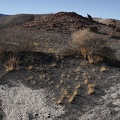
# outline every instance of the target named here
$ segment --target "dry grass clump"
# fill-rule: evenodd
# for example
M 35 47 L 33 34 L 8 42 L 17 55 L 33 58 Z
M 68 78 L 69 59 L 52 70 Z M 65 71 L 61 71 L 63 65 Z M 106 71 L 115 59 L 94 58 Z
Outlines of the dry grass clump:
M 4 51 L 0 51 L 0 57 L 2 58 L 4 55 L 4 61 L 7 61 L 5 67 L 6 71 L 13 71 L 13 70 L 16 65 L 18 61 L 18 57 L 21 65 L 22 64 L 26 66 L 26 65 L 30 65 L 30 63 L 33 63 L 35 58 L 35 55 L 34 54 L 36 51 L 34 43 L 32 40 L 28 41 L 24 40 L 20 40 L 18 41 L 14 41 L 14 44 L 10 42 L 7 42 L 3 43 L 3 45 L 5 49 L 2 50 Z M 32 68 L 27 68 L 30 69 Z
M 5 65 L 5 70 L 6 72 L 10 72 L 14 70 L 14 69 L 18 67 L 19 61 L 19 59 L 16 54 L 10 54 L 7 61 Z
M 116 59 L 114 54 L 114 50 L 113 50 L 108 46 L 106 40 L 105 42 L 105 37 L 104 37 L 101 35 L 91 32 L 90 31 L 89 29 L 83 29 L 85 30 L 80 30 L 72 34 L 72 42 L 76 47 L 79 52 L 81 52 L 82 56 L 90 62 L 88 63 L 97 63 L 105 60 L 104 59 L 104 58 L 108 58 L 108 59 L 112 60 Z
M 63 100 L 62 96 L 61 98 L 60 98 L 55 101 L 57 105 L 62 104 Z
M 92 84 L 88 84 L 87 87 L 88 89 L 87 94 L 90 95 L 94 93 L 94 89 L 96 85 L 95 83 L 90 83 Z
M 103 72 L 107 71 L 107 67 L 105 65 L 101 66 L 101 67 L 100 71 Z

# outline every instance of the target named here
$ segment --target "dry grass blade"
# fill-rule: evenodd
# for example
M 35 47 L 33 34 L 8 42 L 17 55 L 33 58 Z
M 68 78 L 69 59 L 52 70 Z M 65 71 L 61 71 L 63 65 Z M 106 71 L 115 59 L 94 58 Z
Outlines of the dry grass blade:
M 16 67 L 17 69 L 17 67 L 19 63 L 19 58 L 17 58 L 16 54 L 11 54 L 8 59 L 5 65 L 5 71 L 8 72 L 13 71 Z

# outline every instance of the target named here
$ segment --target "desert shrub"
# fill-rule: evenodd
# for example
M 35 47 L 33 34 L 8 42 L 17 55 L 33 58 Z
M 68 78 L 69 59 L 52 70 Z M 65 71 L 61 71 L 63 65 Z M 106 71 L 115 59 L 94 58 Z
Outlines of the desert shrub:
M 104 37 L 101 35 L 91 32 L 90 31 L 89 29 L 83 29 L 85 30 L 80 30 L 72 34 L 72 44 L 74 44 L 79 52 L 81 52 L 82 55 L 86 60 L 87 58 L 90 63 L 95 63 L 99 62 L 104 61 L 104 58 L 107 58 L 113 60 L 115 59 L 114 50 L 113 50 L 107 45 L 107 41 L 105 41 L 105 37 Z

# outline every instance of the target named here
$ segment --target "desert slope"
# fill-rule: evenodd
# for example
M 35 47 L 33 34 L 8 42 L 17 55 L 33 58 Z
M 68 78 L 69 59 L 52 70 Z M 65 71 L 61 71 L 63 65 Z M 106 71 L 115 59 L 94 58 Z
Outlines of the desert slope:
M 1 46 L 0 57 L 1 61 L 0 62 L 0 120 L 88 120 L 86 119 L 95 120 L 120 120 L 120 61 L 120 36 L 119 25 L 111 26 L 110 25 L 89 19 L 74 12 L 59 12 L 54 14 L 22 14 L 9 16 L 5 16 L 0 19 L 0 42 Z M 80 53 L 75 54 L 71 53 L 74 46 L 72 42 L 72 34 L 77 31 L 85 29 L 89 28 L 91 32 L 101 35 L 106 39 L 108 44 L 110 44 L 111 48 L 115 50 L 115 55 L 117 62 L 113 64 L 106 62 L 101 62 L 97 64 L 90 64 L 88 60 L 84 59 Z M 93 86 L 94 89 L 91 95 L 88 87 Z M 115 32 L 114 36 L 109 33 Z

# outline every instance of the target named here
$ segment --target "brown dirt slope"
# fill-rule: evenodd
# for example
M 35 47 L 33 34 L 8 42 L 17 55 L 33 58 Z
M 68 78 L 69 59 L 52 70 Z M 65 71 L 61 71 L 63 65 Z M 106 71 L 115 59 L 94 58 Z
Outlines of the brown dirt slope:
M 10 16 L 2 17 L 0 20 L 0 27 L 2 28 L 6 27 L 10 27 L 10 26 L 12 27 L 16 25 L 20 25 L 19 27 L 23 29 L 24 28 L 35 30 L 35 29 L 38 30 L 52 30 L 61 32 L 64 31 L 73 31 L 89 26 L 91 27 L 97 25 L 97 26 L 101 24 L 94 21 L 91 21 L 87 18 L 77 14 L 78 13 L 72 12 L 59 12 L 55 14 L 38 15 L 34 15 L 24 14 Z
M 38 29 L 49 30 L 61 31 L 61 32 L 66 30 L 67 32 L 67 30 L 72 31 L 79 29 L 85 26 L 86 25 L 92 25 L 96 23 L 94 22 L 92 22 L 88 20 L 89 19 L 84 17 L 80 15 L 79 15 L 74 12 L 61 12 L 54 14 L 50 14 L 44 17 L 41 17 L 36 20 L 33 21 L 25 24 L 25 25 L 22 26 L 26 28 L 31 28 L 35 29 L 34 28 Z

